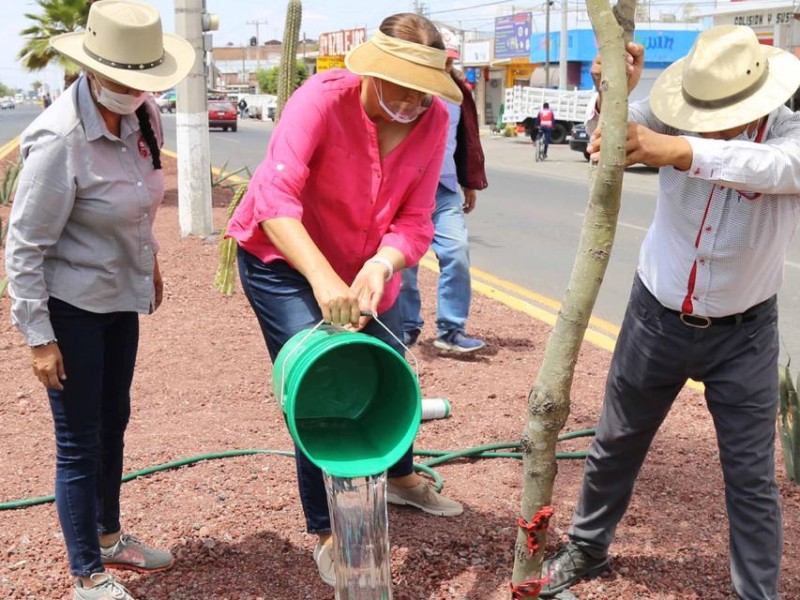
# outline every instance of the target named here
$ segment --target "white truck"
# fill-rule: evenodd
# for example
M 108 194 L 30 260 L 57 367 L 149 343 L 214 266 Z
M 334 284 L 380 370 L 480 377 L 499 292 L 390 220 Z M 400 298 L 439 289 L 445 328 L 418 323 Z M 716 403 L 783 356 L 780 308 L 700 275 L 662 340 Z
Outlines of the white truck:
M 552 139 L 553 143 L 565 143 L 574 123 L 583 123 L 586 117 L 587 108 L 594 98 L 594 90 L 566 90 L 521 86 L 506 88 L 502 123 L 521 125 L 525 127 L 526 132 L 530 132 L 534 125 L 534 120 L 546 101 L 556 117 Z

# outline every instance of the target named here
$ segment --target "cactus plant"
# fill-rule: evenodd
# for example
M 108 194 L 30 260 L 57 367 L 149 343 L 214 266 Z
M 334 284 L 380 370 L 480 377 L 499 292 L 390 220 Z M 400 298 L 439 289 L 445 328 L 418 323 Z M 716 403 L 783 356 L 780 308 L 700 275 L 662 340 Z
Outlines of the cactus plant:
M 787 476 L 789 480 L 800 483 L 800 404 L 798 400 L 798 389 L 800 389 L 800 376 L 794 385 L 788 364 L 779 368 L 779 384 L 780 410 L 778 421 Z
M 285 104 L 295 89 L 296 81 L 297 47 L 302 17 L 302 6 L 300 0 L 289 0 L 287 7 L 283 45 L 278 81 L 278 97 L 276 115 L 276 120 L 279 120 Z
M 230 218 L 246 192 L 248 185 L 246 183 L 240 185 L 236 190 L 227 210 L 226 219 L 219 246 L 220 261 L 215 276 L 215 288 L 221 293 L 225 295 L 233 295 L 236 278 L 236 265 L 235 267 L 237 244 L 233 238 L 226 238 L 225 235 Z

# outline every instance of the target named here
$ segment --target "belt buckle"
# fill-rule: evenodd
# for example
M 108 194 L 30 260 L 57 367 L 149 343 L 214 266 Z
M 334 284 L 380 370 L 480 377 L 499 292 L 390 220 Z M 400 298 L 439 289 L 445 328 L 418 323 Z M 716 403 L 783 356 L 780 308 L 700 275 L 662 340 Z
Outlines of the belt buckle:
M 689 314 L 682 311 L 679 316 L 682 323 L 691 327 L 703 329 L 710 327 L 712 322 L 711 317 Z

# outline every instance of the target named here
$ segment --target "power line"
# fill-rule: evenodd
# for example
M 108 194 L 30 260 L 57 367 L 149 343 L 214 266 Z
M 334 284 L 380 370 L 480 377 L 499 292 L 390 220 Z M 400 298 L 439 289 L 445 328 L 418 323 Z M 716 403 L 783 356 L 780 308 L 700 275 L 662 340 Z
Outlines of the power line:
M 475 9 L 498 5 L 516 1 L 519 2 L 519 0 L 498 0 L 498 1 L 465 7 L 457 8 L 435 11 L 431 11 L 426 14 L 428 15 L 439 14 L 462 11 Z

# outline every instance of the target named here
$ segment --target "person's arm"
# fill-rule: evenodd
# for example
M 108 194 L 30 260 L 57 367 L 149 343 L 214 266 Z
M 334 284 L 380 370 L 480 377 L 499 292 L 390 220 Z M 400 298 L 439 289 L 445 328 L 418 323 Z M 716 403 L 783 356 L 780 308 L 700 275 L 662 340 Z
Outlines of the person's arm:
M 326 118 L 337 118 L 325 112 L 329 109 L 315 91 L 313 84 L 300 87 L 287 103 L 279 123 L 273 132 L 267 155 L 252 180 L 248 192 L 256 195 L 255 214 L 261 228 L 281 254 L 309 281 L 325 321 L 337 324 L 358 323 L 360 310 L 356 296 L 339 276 L 313 241 L 302 223 L 303 207 L 300 197 L 310 172 L 308 165 L 319 145 L 325 141 Z
M 630 122 L 627 126 L 626 151 L 626 167 L 639 163 L 656 168 L 671 166 L 683 171 L 688 170 L 692 164 L 693 152 L 687 137 L 662 133 L 651 129 L 644 125 Z M 592 133 L 590 143 L 586 146 L 592 161 L 599 161 L 599 154 L 602 141 L 602 131 L 598 129 Z
M 5 257 L 10 296 L 12 301 L 12 320 L 22 333 L 31 349 L 34 373 L 45 386 L 62 390 L 61 380 L 66 378 L 63 362 L 49 316 L 48 303 L 49 297 L 44 278 L 43 264 L 45 251 L 57 242 L 72 211 L 76 190 L 72 159 L 66 139 L 54 133 L 42 132 L 25 142 L 21 150 L 24 161 L 9 221 Z
M 783 106 L 770 116 L 772 123 L 768 125 L 769 139 L 762 143 L 736 140 L 726 141 L 687 136 L 683 138 L 692 148 L 692 159 L 687 171 L 688 175 L 745 191 L 769 194 L 800 194 L 800 115 Z
M 626 53 L 625 55 L 628 89 L 629 94 L 635 88 L 641 78 L 644 62 L 644 47 L 640 44 L 629 42 L 626 48 Z M 602 103 L 602 98 L 604 90 L 602 84 L 602 61 L 599 51 L 594 58 L 590 70 L 591 76 L 598 94 L 596 101 L 596 109 L 599 113 Z
M 477 197 L 477 193 L 475 189 L 462 188 L 464 195 L 464 202 L 463 209 L 465 214 L 471 213 L 474 209 L 476 205 Z
M 261 227 L 281 254 L 309 281 L 325 321 L 337 324 L 357 324 L 360 316 L 360 308 L 357 295 L 351 289 L 338 275 L 311 238 L 300 220 L 296 218 L 282 217 L 261 221 Z

